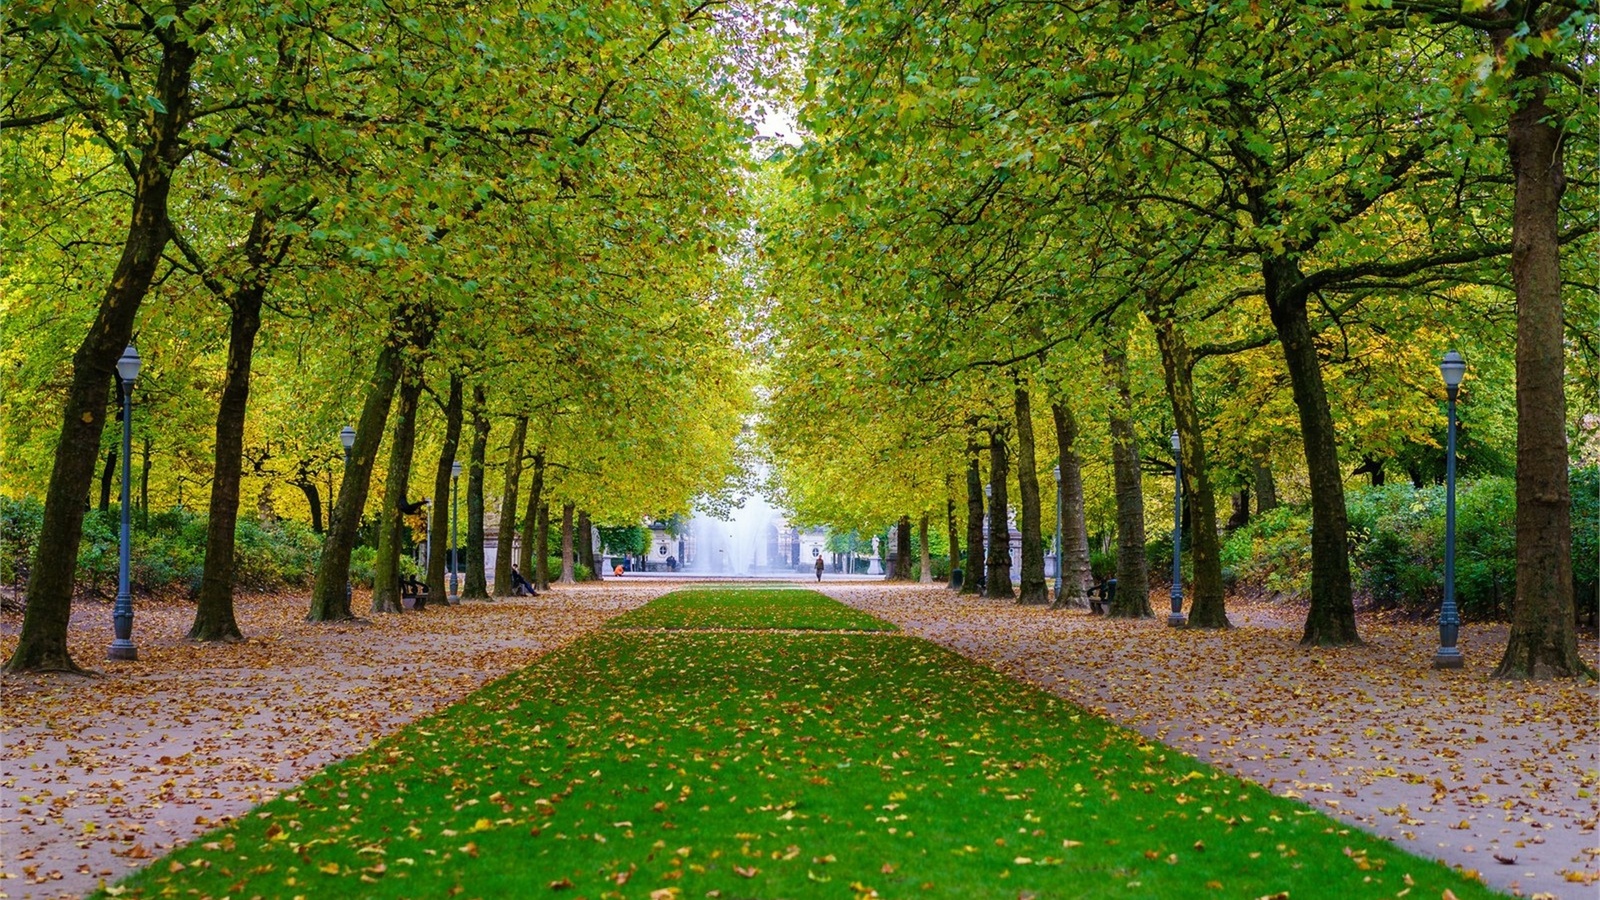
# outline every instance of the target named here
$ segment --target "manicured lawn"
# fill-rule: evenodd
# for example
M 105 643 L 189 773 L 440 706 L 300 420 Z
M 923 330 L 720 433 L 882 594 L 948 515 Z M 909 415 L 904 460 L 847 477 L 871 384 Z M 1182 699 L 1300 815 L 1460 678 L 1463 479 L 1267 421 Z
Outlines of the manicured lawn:
M 1218 897 L 1439 897 L 1447 887 L 1462 899 L 1493 896 L 1477 883 L 1121 729 L 924 641 L 893 634 L 670 633 L 614 630 L 589 635 L 368 751 L 129 879 L 125 896 L 404 897 L 856 897 Z
M 630 627 L 684 629 L 706 628 L 895 631 L 896 626 L 810 590 L 792 588 L 735 587 L 731 588 L 690 589 L 675 592 L 612 620 L 609 627 Z

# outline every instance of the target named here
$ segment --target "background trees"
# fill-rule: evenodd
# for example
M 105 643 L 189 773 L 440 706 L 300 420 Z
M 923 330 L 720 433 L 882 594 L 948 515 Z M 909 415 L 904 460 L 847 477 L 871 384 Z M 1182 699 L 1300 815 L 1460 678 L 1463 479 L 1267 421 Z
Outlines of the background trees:
M 1574 673 L 1569 474 L 1595 413 L 1593 292 L 1564 295 L 1562 278 L 1592 281 L 1595 212 L 1565 187 L 1593 176 L 1551 164 L 1590 149 L 1592 14 L 1562 3 L 1509 3 L 1481 13 L 1419 0 L 1362 6 L 1140 3 L 1072 8 L 880 1 L 773 8 L 724 1 L 483 7 L 471 17 L 428 4 L 242 8 L 185 1 L 158 7 L 8 7 L 1 135 L 5 141 L 5 491 L 43 500 L 17 668 L 73 668 L 61 641 L 71 593 L 85 511 L 114 470 L 104 429 L 112 362 L 135 333 L 147 365 L 139 387 L 141 507 L 209 504 L 195 638 L 230 639 L 238 520 L 300 519 L 325 535 L 309 606 L 312 619 L 347 618 L 350 562 L 365 540 L 380 607 L 403 568 L 400 508 L 447 487 L 451 459 L 465 463 L 468 596 L 481 595 L 486 517 L 530 551 L 547 519 L 623 527 L 678 512 L 747 479 L 739 453 L 761 458 L 769 491 L 802 521 L 869 536 L 900 522 L 898 558 L 965 530 L 969 581 L 986 564 L 992 593 L 1008 592 L 1005 543 L 974 546 L 984 527 L 1022 534 L 1020 600 L 1040 603 L 1060 460 L 1071 571 L 1057 604 L 1081 604 L 1086 581 L 1119 578 L 1118 615 L 1148 615 L 1147 565 L 1170 563 L 1171 432 L 1182 437 L 1191 625 L 1227 627 L 1226 592 L 1273 567 L 1239 547 L 1306 515 L 1311 533 L 1280 585 L 1307 599 L 1306 644 L 1356 642 L 1354 600 L 1374 594 L 1376 502 L 1351 486 L 1402 478 L 1422 489 L 1441 472 L 1442 398 L 1432 363 L 1449 346 L 1468 354 L 1462 472 L 1518 477 L 1519 586 L 1503 675 Z M 804 136 L 793 148 L 751 139 L 763 109 L 795 105 Z M 358 431 L 347 465 L 333 437 L 347 423 Z

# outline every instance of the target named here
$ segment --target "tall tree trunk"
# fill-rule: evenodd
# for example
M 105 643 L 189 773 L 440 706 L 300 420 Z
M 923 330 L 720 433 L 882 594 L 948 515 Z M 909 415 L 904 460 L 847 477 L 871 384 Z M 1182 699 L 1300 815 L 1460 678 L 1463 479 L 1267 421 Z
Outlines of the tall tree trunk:
M 511 568 L 515 561 L 514 552 L 518 493 L 522 467 L 522 460 L 529 417 L 523 415 L 516 419 L 508 448 L 497 540 L 498 544 L 493 592 L 495 597 L 508 597 L 513 595 Z
M 470 410 L 473 426 L 473 436 L 469 451 L 466 543 L 464 547 L 464 577 L 461 597 L 468 599 L 488 599 L 485 520 L 486 502 L 485 483 L 487 446 L 491 428 L 484 388 L 475 385 Z
M 336 503 L 329 516 L 329 527 L 317 568 L 308 620 L 316 622 L 344 621 L 353 618 L 348 592 L 350 560 L 370 487 L 372 473 L 402 366 L 403 348 L 390 342 L 382 348 L 375 364 L 373 377 L 369 383 Z
M 961 594 L 981 595 L 980 578 L 984 575 L 985 557 L 984 530 L 984 497 L 982 489 L 982 475 L 976 447 L 971 447 L 967 473 L 967 560 Z
M 379 529 L 379 540 L 375 562 L 371 609 L 374 613 L 403 611 L 398 582 L 400 577 L 399 559 L 403 540 L 403 529 L 407 527 L 402 506 L 408 502 L 409 476 L 415 445 L 420 398 L 424 386 L 421 362 L 408 362 L 400 385 L 398 406 L 394 419 L 394 437 L 392 441 Z
M 119 447 L 114 445 L 107 452 L 101 478 L 99 509 L 104 514 L 110 510 L 112 488 L 116 472 Z M 122 417 L 121 384 L 118 378 L 118 393 L 117 410 L 115 421 L 120 422 Z
M 295 476 L 290 483 L 301 490 L 306 500 L 310 517 L 310 523 L 314 532 L 319 535 L 325 534 L 322 516 L 322 505 L 320 489 L 309 469 L 309 460 L 302 459 L 298 464 Z
M 550 583 L 549 558 L 550 552 L 549 502 L 541 501 L 538 512 L 538 526 L 535 567 L 537 575 L 535 583 L 538 590 L 548 590 Z
M 927 585 L 933 581 L 929 546 L 929 516 L 925 511 L 921 516 L 919 522 L 920 566 L 919 582 Z
M 449 378 L 448 396 L 444 407 L 445 419 L 445 433 L 434 478 L 431 534 L 438 536 L 429 542 L 426 578 L 429 596 L 448 603 L 447 571 L 453 542 L 458 536 L 452 532 L 451 512 L 458 508 L 452 497 L 452 465 L 457 458 L 463 421 L 464 389 L 461 375 L 452 372 Z
M 519 547 L 518 561 L 519 569 L 530 582 L 537 584 L 538 578 L 535 561 L 535 548 L 537 543 L 539 526 L 539 514 L 543 504 L 543 489 L 545 462 L 545 453 L 541 450 L 534 453 L 532 478 L 522 523 L 521 540 Z
M 564 503 L 562 507 L 561 534 L 561 572 L 559 578 L 559 584 L 576 584 L 575 570 L 573 522 L 574 507 L 573 503 Z
M 1283 351 L 1300 422 L 1311 496 L 1312 518 L 1311 555 L 1311 599 L 1301 644 L 1309 646 L 1338 646 L 1358 644 L 1347 547 L 1348 531 L 1342 472 L 1338 461 L 1336 433 L 1308 318 L 1303 278 L 1295 261 L 1286 257 L 1269 257 L 1263 263 L 1265 294 L 1271 318 Z
M 902 515 L 896 524 L 895 537 L 895 560 L 892 575 L 893 579 L 899 581 L 911 581 L 911 521 L 909 515 Z
M 949 574 L 947 587 L 954 589 L 958 587 L 956 580 L 956 571 L 960 568 L 961 546 L 955 500 L 947 495 L 947 523 Z M 953 486 L 947 475 L 947 488 Z
M 1150 302 L 1146 308 L 1146 316 L 1154 327 L 1162 359 L 1167 391 L 1179 432 L 1183 473 L 1183 498 L 1190 525 L 1190 547 L 1193 570 L 1192 599 L 1188 623 L 1190 627 L 1230 628 L 1226 613 L 1220 558 L 1220 541 L 1216 526 L 1215 495 L 1210 479 L 1200 416 L 1194 395 L 1192 376 L 1194 359 L 1169 307 Z
M 1046 605 L 1050 602 L 1049 585 L 1044 572 L 1044 553 L 1042 535 L 1041 508 L 1031 411 L 1031 400 L 1027 389 L 1018 383 L 1014 390 L 1014 408 L 1017 424 L 1017 445 L 1016 464 L 1019 483 L 1021 554 L 1020 584 L 1017 601 L 1023 605 Z
M 1148 618 L 1154 615 L 1149 599 L 1148 568 L 1145 552 L 1145 513 L 1142 492 L 1142 482 L 1135 431 L 1126 411 L 1133 409 L 1125 349 L 1115 345 L 1104 352 L 1105 367 L 1117 393 L 1117 401 L 1110 405 L 1108 424 L 1111 437 L 1117 516 L 1117 571 L 1118 589 L 1108 611 L 1109 616 L 1124 618 Z
M 1058 397 L 1050 404 L 1060 452 L 1061 492 L 1060 557 L 1058 561 L 1062 574 L 1062 594 L 1056 598 L 1055 606 L 1081 609 L 1090 607 L 1088 593 L 1093 581 L 1087 538 L 1081 458 L 1074 448 L 1078 432 L 1075 416 L 1065 398 Z
M 266 260 L 267 242 L 271 239 L 272 223 L 265 211 L 256 211 L 245 249 L 255 271 L 230 297 L 229 344 L 225 376 L 215 422 L 215 448 L 205 556 L 195 618 L 187 637 L 194 641 L 235 641 L 243 638 L 235 617 L 232 588 L 235 570 L 235 544 L 244 440 L 254 343 L 259 331 L 266 283 L 261 267 Z
M 602 574 L 600 573 L 593 544 L 593 531 L 592 522 L 586 510 L 579 510 L 577 514 L 574 537 L 577 554 L 577 562 L 588 568 L 592 580 L 602 580 Z
M 1253 480 L 1256 499 L 1256 514 L 1260 515 L 1275 509 L 1279 505 L 1275 482 L 1270 464 L 1264 456 L 1255 462 L 1253 469 Z
M 1003 428 L 997 427 L 990 431 L 990 499 L 988 543 L 986 557 L 987 597 L 1011 599 L 1015 596 L 1010 575 L 1011 559 L 1009 536 L 1010 529 L 1007 496 L 1007 480 L 1009 472 L 1008 455 Z
M 148 137 L 140 147 L 128 147 L 138 164 L 123 251 L 106 287 L 94 321 L 72 358 L 72 378 L 64 408 L 28 583 L 26 607 L 17 646 L 5 666 L 5 671 L 82 671 L 69 656 L 67 633 L 85 506 L 92 485 L 106 414 L 106 402 L 116 363 L 130 342 L 138 310 L 154 277 L 172 232 L 167 205 L 173 174 L 191 149 L 183 134 L 189 121 L 191 76 L 197 54 L 195 48 L 171 26 L 160 29 L 162 53 L 154 92 L 162 107 L 148 116 Z M 193 4 L 181 0 L 175 8 L 181 19 Z
M 1545 678 L 1574 676 L 1593 672 L 1580 657 L 1576 643 L 1564 381 L 1564 340 L 1559 249 L 1559 204 L 1565 185 L 1561 114 L 1548 104 L 1549 56 L 1534 55 L 1517 62 L 1514 72 L 1523 89 L 1508 126 L 1508 143 L 1514 177 L 1512 276 L 1518 307 L 1517 349 L 1516 588 L 1508 646 L 1493 675 L 1500 678 Z M 1510 32 L 1496 32 L 1495 45 L 1503 59 Z

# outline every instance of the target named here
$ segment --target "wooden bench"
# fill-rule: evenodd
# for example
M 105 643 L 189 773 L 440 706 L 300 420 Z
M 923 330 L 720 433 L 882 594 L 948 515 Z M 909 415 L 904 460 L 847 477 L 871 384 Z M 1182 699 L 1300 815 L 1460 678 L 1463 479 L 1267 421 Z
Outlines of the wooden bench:
M 406 576 L 398 578 L 398 592 L 400 596 L 402 606 L 407 609 L 420 610 L 425 608 L 429 594 L 428 586 L 424 583 L 419 581 L 413 576 Z

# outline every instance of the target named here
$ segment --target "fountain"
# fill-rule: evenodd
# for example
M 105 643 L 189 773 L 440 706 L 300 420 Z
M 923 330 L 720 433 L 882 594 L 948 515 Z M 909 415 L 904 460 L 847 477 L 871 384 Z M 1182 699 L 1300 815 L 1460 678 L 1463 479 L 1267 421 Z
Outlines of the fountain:
M 781 559 L 770 559 L 768 533 L 783 516 L 759 495 L 743 498 L 742 505 L 732 511 L 732 519 L 718 519 L 698 510 L 688 526 L 693 538 L 695 551 L 685 570 L 690 573 L 710 575 L 747 576 L 778 568 L 787 571 L 790 567 Z

